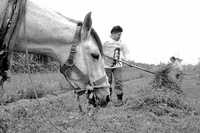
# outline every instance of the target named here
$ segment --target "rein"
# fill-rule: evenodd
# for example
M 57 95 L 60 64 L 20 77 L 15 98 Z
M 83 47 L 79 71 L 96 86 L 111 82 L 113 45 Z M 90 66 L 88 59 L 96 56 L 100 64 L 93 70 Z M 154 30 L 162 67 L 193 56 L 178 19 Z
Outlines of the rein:
M 143 68 L 136 65 L 131 64 L 124 60 L 115 59 L 115 58 L 105 55 L 104 56 L 115 61 L 117 61 L 125 64 L 130 67 L 133 67 L 146 72 L 150 73 L 155 75 L 156 73 L 149 70 L 147 70 Z
M 0 86 L 4 84 L 2 83 L 8 79 L 7 72 L 5 72 L 9 69 L 10 63 L 10 61 L 9 60 L 15 44 L 15 42 L 19 28 L 20 25 L 22 21 L 23 15 L 25 15 L 25 12 L 26 0 L 9 0 L 6 7 L 4 16 L 3 17 L 2 23 L 0 27 L 0 76 L 2 76 L 2 78 L 0 82 Z
M 1 84 L 3 87 L 4 80 L 5 82 L 8 78 L 7 74 L 7 70 L 9 70 L 10 63 L 9 60 L 13 51 L 13 48 L 15 44 L 15 40 L 16 40 L 18 34 L 19 28 L 23 19 L 25 16 L 25 11 L 26 1 L 28 0 L 9 0 L 9 1 L 5 10 L 5 13 L 3 17 L 3 22 L 0 28 L 0 75 L 2 78 L 0 82 L 0 86 Z M 73 41 L 72 40 L 71 50 L 68 58 L 64 64 L 60 67 L 60 71 L 64 76 L 66 80 L 67 80 L 74 90 L 76 94 L 81 95 L 88 92 L 88 91 L 93 92 L 97 89 L 103 88 L 102 84 L 106 82 L 108 80 L 107 79 L 106 75 L 92 82 L 88 75 L 84 74 L 75 64 L 74 61 L 74 57 L 77 52 L 76 49 L 81 40 L 81 35 L 82 23 L 78 22 L 76 30 Z M 77 81 L 85 83 L 86 87 L 87 88 L 80 88 L 76 80 L 71 78 L 72 72 L 77 74 L 78 75 L 80 79 L 78 80 Z
M 5 50 L 5 52 L 8 51 L 12 52 L 12 49 L 15 43 L 16 37 L 17 37 L 17 33 L 19 29 L 19 27 L 22 21 L 23 15 L 25 15 L 25 12 L 26 0 L 12 0 L 10 1 L 9 1 L 4 15 L 2 24 L 0 28 L 0 47 L 1 55 Z

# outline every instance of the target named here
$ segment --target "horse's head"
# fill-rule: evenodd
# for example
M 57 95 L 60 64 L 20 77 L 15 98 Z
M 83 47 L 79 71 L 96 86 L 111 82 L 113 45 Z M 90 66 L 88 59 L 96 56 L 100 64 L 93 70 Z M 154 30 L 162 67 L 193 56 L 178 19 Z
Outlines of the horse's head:
M 110 100 L 110 95 L 108 79 L 105 72 L 104 67 L 102 46 L 101 42 L 97 34 L 92 27 L 91 13 L 88 13 L 85 17 L 84 22 L 79 24 L 78 25 L 79 29 L 77 29 L 75 34 L 77 42 L 77 43 L 72 44 L 71 51 L 68 60 L 65 64 L 61 69 L 61 73 L 63 70 L 65 76 L 75 88 L 85 88 L 87 96 L 89 103 L 93 104 L 95 106 L 105 106 Z M 77 51 L 74 54 L 73 51 Z M 73 62 L 74 63 L 69 63 L 69 62 Z

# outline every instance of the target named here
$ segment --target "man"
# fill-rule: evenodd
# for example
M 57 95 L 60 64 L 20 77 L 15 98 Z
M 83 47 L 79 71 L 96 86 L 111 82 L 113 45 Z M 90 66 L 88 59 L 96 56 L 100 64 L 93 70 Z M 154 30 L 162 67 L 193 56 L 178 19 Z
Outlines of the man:
M 114 26 L 111 30 L 110 40 L 105 42 L 103 46 L 104 53 L 106 56 L 104 57 L 105 67 L 106 72 L 109 79 L 109 83 L 111 84 L 111 88 L 110 89 L 112 95 L 112 86 L 117 97 L 117 101 L 115 104 L 115 106 L 119 106 L 123 105 L 123 92 L 122 87 L 123 89 L 122 80 L 122 63 L 116 60 L 112 60 L 112 59 L 105 57 L 107 56 L 112 57 L 119 60 L 124 59 L 126 59 L 128 52 L 128 51 L 125 45 L 121 43 L 121 40 L 120 40 L 123 29 L 119 26 Z M 114 88 L 113 85 L 113 81 L 115 84 Z
M 181 63 L 182 63 L 182 59 L 174 57 L 173 55 L 170 59 L 171 62 L 174 69 L 177 69 L 179 71 L 183 71 L 183 67 Z
M 171 63 L 170 64 L 172 68 L 172 70 L 173 68 L 175 72 L 176 70 L 176 79 L 180 81 L 182 81 L 183 77 L 183 67 L 181 63 L 182 61 L 182 59 L 177 58 L 173 56 L 170 58 Z

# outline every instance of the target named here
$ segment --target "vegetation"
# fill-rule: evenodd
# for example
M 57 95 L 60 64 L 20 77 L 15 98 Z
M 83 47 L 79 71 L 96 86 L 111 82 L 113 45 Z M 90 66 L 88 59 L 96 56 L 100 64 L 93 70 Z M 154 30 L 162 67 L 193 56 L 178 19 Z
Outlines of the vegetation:
M 39 73 L 53 72 L 57 72 L 59 69 L 59 63 L 55 61 L 55 60 L 50 57 L 44 55 L 40 55 L 30 54 L 27 56 L 23 53 L 16 53 L 13 55 L 13 59 L 11 65 L 11 71 L 14 73 L 26 73 L 30 71 L 32 73 L 41 72 Z
M 177 82 L 170 78 L 170 70 L 162 65 L 163 66 L 158 66 L 143 64 L 137 64 L 148 69 L 155 70 L 156 75 L 152 75 L 133 68 L 125 67 L 123 73 L 125 105 L 121 107 L 114 107 L 111 102 L 106 108 L 100 109 L 93 116 L 89 116 L 87 110 L 88 105 L 85 97 L 81 97 L 81 103 L 86 113 L 85 115 L 81 115 L 78 110 L 78 106 L 72 91 L 70 91 L 69 86 L 62 75 L 56 72 L 52 73 L 45 73 L 47 72 L 51 72 L 48 68 L 42 73 L 33 73 L 36 72 L 41 72 L 41 67 L 32 72 L 31 77 L 26 74 L 22 74 L 18 72 L 27 72 L 20 67 L 15 69 L 17 73 L 12 74 L 11 81 L 5 83 L 6 95 L 1 99 L 0 114 L 0 133 L 50 133 L 48 132 L 61 133 L 56 127 L 66 132 L 73 133 L 79 132 L 80 133 L 144 133 L 200 133 L 200 105 L 199 78 L 195 74 L 198 66 L 185 66 L 184 73 L 190 73 L 189 75 L 185 75 L 181 85 L 177 90 Z M 35 91 L 40 99 L 35 100 Z M 183 91 L 180 93 L 176 93 L 178 89 Z M 115 100 L 115 96 L 113 94 L 113 100 Z M 172 86 L 171 82 L 175 83 Z

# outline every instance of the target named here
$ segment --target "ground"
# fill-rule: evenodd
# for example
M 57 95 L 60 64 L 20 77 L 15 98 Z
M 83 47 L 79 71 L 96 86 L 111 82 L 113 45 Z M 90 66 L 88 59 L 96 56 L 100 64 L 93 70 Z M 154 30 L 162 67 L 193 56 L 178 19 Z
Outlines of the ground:
M 69 89 L 69 86 L 60 73 L 55 73 L 41 74 L 41 73 L 29 75 L 25 74 L 16 74 L 12 75 L 11 81 L 5 84 L 6 94 L 3 99 L 2 105 L 0 108 L 0 132 L 17 133 L 58 133 L 62 132 L 71 133 L 189 133 L 200 133 L 200 106 L 199 102 L 200 90 L 200 81 L 194 74 L 186 75 L 185 76 L 182 87 L 184 94 L 180 95 L 170 91 L 166 92 L 152 90 L 149 83 L 153 80 L 153 75 L 131 68 L 126 68 L 123 77 L 124 85 L 125 105 L 121 107 L 114 107 L 111 102 L 107 107 L 96 110 L 91 108 L 92 115 L 79 113 L 78 107 L 72 90 Z M 87 109 L 87 101 L 84 96 L 81 98 L 85 113 Z M 35 100 L 33 88 L 35 88 L 40 97 L 39 100 Z M 115 100 L 115 96 L 112 96 L 113 100 Z

